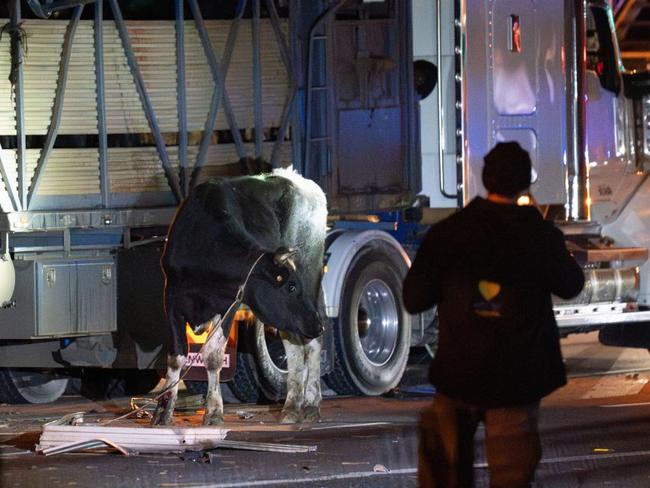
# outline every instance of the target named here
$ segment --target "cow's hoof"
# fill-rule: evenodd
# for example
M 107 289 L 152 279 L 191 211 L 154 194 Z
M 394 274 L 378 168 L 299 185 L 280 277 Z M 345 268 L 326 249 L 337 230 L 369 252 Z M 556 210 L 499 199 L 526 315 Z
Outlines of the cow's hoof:
M 308 406 L 304 408 L 304 414 L 303 421 L 312 423 L 315 422 L 319 422 L 321 419 L 320 408 L 316 406 Z
M 203 425 L 208 425 L 206 426 L 215 425 L 220 425 L 224 423 L 224 421 L 223 414 L 217 414 L 209 415 L 205 414 L 203 418 Z
M 286 424 L 290 424 L 301 423 L 302 417 L 299 411 L 295 409 L 283 409 L 281 419 L 281 423 Z
M 151 423 L 152 426 L 161 425 L 167 425 L 171 424 L 172 416 L 171 412 L 160 409 L 156 409 L 152 418 Z
M 175 401 L 176 400 L 171 391 L 168 391 L 160 397 L 157 404 L 151 421 L 151 425 L 167 425 L 171 424 Z

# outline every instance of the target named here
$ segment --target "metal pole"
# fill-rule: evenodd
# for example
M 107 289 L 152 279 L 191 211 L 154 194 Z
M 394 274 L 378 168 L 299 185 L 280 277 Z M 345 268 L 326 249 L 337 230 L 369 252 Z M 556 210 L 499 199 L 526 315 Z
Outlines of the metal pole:
M 309 35 L 309 41 L 307 57 L 307 80 L 306 85 L 307 89 L 305 117 L 305 139 L 304 150 L 305 154 L 303 160 L 303 174 L 307 172 L 309 166 L 311 150 L 310 144 L 311 134 L 311 127 L 312 105 L 313 95 L 312 84 L 315 43 L 315 40 L 324 39 L 324 36 L 318 36 L 317 32 L 321 25 L 327 21 L 331 16 L 349 0 L 339 0 L 338 2 L 327 9 L 317 18 L 310 30 Z
M 28 184 L 26 162 L 25 112 L 24 105 L 24 81 L 23 64 L 24 56 L 22 44 L 17 35 L 11 35 L 12 70 L 15 69 L 15 77 L 14 92 L 17 146 L 16 159 L 18 171 L 18 198 L 22 209 L 27 208 L 27 192 Z M 14 0 L 12 4 L 11 15 L 10 21 L 12 30 L 18 30 L 22 21 L 21 16 L 21 4 L 20 0 Z
M 438 137 L 439 177 L 439 185 L 441 193 L 445 198 L 454 199 L 458 199 L 458 193 L 451 194 L 446 191 L 444 155 L 445 135 L 445 126 L 443 116 L 442 85 L 438 81 L 437 88 L 438 127 Z M 436 28 L 437 50 L 437 57 L 438 69 L 441 74 L 444 72 L 442 68 L 442 23 L 441 19 L 442 11 L 441 0 L 436 0 Z
M 106 112 L 105 99 L 105 80 L 103 50 L 103 0 L 97 0 L 94 6 L 95 10 L 94 28 L 95 69 L 96 81 L 96 94 L 98 129 L 98 147 L 100 178 L 100 185 L 102 205 L 106 209 L 109 205 L 108 151 L 107 146 Z
M 20 202 L 17 197 L 12 186 L 6 171 L 7 164 L 5 163 L 4 152 L 1 146 L 0 148 L 0 176 L 4 185 L 6 189 L 12 205 L 12 210 L 17 211 L 21 210 Z
M 130 43 L 128 32 L 118 4 L 116 0 L 109 0 L 113 14 L 114 20 L 118 30 L 131 73 L 134 79 L 135 85 L 141 99 L 151 132 L 154 137 L 159 156 L 169 185 L 177 202 L 181 201 L 182 197 L 177 175 L 174 171 L 169 160 L 165 144 L 160 130 L 152 103 L 148 95 L 144 81 Z
M 217 115 L 220 101 L 224 102 L 224 110 L 229 121 L 231 129 L 240 157 L 245 156 L 245 151 L 228 98 L 225 88 L 225 80 L 238 32 L 239 23 L 247 1 L 242 2 L 241 10 L 233 22 L 224 50 L 221 66 L 214 52 L 199 8 L 196 0 L 188 0 L 194 18 L 196 27 L 207 59 L 210 67 L 215 85 L 209 113 L 204 127 L 204 131 L 194 167 L 190 184 L 190 188 L 194 187 L 203 167 Z
M 289 88 L 283 109 L 280 126 L 275 143 L 273 147 L 271 158 L 271 163 L 272 167 L 277 167 L 281 148 L 289 123 L 294 107 L 294 102 L 297 92 L 298 86 L 292 64 L 288 46 L 281 31 L 280 20 L 273 0 L 266 0 L 267 8 L 270 14 L 271 23 L 280 52 L 281 57 L 287 71 L 290 82 Z
M 575 107 L 575 142 L 574 175 L 570 190 L 572 194 L 570 200 L 570 218 L 584 220 L 590 218 L 589 203 L 588 168 L 588 159 L 586 139 L 586 18 L 586 0 L 575 0 L 575 14 L 574 18 L 575 26 L 575 96 L 574 101 Z
M 177 68 L 177 102 L 179 139 L 178 154 L 180 173 L 180 184 L 183 196 L 186 197 L 189 192 L 190 175 L 188 170 L 187 151 L 188 140 L 186 106 L 185 63 L 184 24 L 184 0 L 176 0 L 176 46 Z
M 262 100 L 261 57 L 260 53 L 261 49 L 260 42 L 260 0 L 252 0 L 253 13 L 252 18 L 252 36 L 253 58 L 254 105 L 255 115 L 255 147 L 256 157 L 263 157 L 263 109 Z
M 27 199 L 27 210 L 31 209 L 33 200 L 37 193 L 41 183 L 43 175 L 47 166 L 48 160 L 55 141 L 58 134 L 63 106 L 67 81 L 67 77 L 75 31 L 81 16 L 83 5 L 76 7 L 66 30 L 60 62 L 57 85 L 50 123 L 44 144 L 38 161 L 36 167 L 34 175 Z
M 38 0 L 27 0 L 28 4 L 34 13 L 36 15 L 42 18 L 49 18 L 52 13 L 59 10 L 85 5 L 85 4 L 94 2 L 96 0 L 68 0 L 48 1 L 46 7 Z

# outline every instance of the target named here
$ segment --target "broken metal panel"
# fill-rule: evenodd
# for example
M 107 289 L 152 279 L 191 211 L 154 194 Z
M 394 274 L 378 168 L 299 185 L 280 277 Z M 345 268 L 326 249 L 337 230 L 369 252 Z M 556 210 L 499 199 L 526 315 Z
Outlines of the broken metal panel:
M 220 441 L 224 439 L 229 429 L 217 427 L 116 427 L 89 425 L 62 425 L 55 423 L 48 423 L 43 426 L 43 431 L 36 451 L 42 452 L 58 446 L 74 443 L 105 439 L 130 451 L 143 452 L 174 452 L 179 453 L 187 450 L 208 449 L 218 447 Z
M 46 456 L 79 450 L 106 447 L 115 448 L 123 454 L 142 453 L 180 453 L 191 450 L 209 450 L 220 448 L 288 453 L 304 453 L 317 451 L 317 445 L 300 445 L 232 440 L 224 439 L 231 430 L 242 430 L 225 425 L 205 427 L 158 427 L 145 426 L 134 427 L 132 422 L 118 426 L 110 426 L 85 423 L 82 412 L 77 412 L 43 425 L 42 433 L 36 451 Z M 268 430 L 252 426 L 254 431 Z M 269 426 L 280 430 L 287 426 Z

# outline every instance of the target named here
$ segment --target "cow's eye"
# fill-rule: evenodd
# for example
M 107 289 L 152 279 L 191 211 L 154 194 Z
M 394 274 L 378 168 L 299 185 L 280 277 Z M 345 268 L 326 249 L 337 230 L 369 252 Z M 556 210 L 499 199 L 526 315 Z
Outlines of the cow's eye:
M 290 282 L 287 283 L 286 287 L 289 293 L 294 293 L 296 290 L 296 285 L 295 283 L 290 281 Z

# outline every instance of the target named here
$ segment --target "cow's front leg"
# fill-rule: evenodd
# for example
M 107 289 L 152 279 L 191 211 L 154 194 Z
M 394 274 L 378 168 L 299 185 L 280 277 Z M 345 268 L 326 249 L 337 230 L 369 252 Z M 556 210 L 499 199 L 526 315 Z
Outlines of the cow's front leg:
M 305 366 L 303 345 L 301 340 L 291 334 L 281 332 L 280 334 L 285 350 L 287 361 L 288 376 L 287 379 L 287 395 L 282 412 L 281 423 L 297 423 L 302 421 L 302 410 L 304 399 Z
M 167 425 L 171 423 L 173 413 L 178 393 L 178 385 L 180 377 L 180 373 L 187 360 L 187 356 L 183 355 L 173 355 L 169 354 L 167 362 L 167 371 L 162 395 L 159 400 L 151 422 L 152 425 Z
M 223 401 L 220 389 L 220 374 L 223 364 L 227 339 L 224 335 L 220 325 L 214 332 L 205 345 L 203 353 L 204 362 L 206 367 L 208 379 L 208 390 L 206 396 L 206 410 L 203 420 L 203 425 L 214 425 L 223 423 Z
M 305 363 L 307 372 L 307 376 L 304 388 L 304 405 L 303 410 L 304 412 L 303 421 L 308 422 L 316 422 L 320 421 L 320 406 L 322 398 L 320 376 L 322 342 L 322 338 L 319 338 L 310 340 L 304 347 Z

